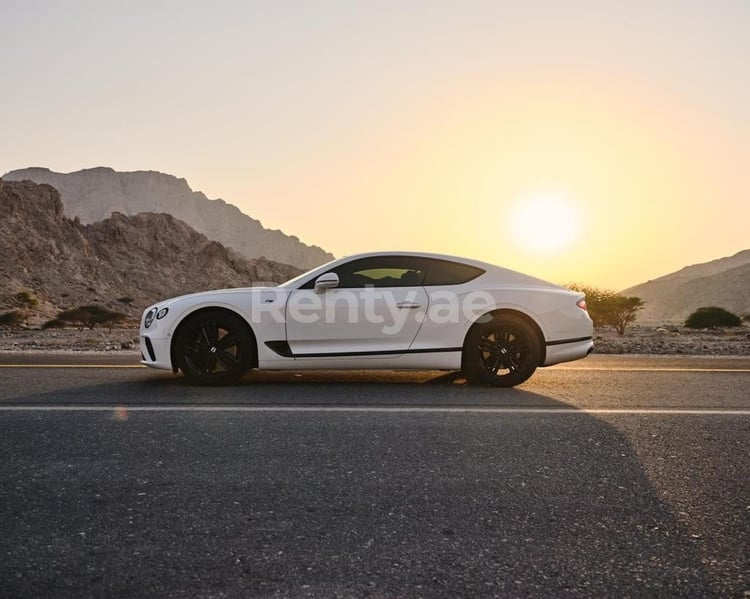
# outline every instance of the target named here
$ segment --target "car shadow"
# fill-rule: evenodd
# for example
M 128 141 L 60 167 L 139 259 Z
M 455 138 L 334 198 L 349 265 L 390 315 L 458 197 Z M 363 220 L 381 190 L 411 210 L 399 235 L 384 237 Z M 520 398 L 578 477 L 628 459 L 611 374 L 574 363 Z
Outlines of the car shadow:
M 287 406 L 335 406 L 472 407 L 566 407 L 560 400 L 519 387 L 513 388 L 499 388 L 469 385 L 461 373 L 436 371 L 302 371 L 252 372 L 233 385 L 208 387 L 192 385 L 184 377 L 151 371 L 146 372 L 135 370 L 120 376 L 120 380 L 87 385 L 61 386 L 50 392 L 29 393 L 13 396 L 12 403 L 30 405 L 142 406 L 209 405 L 242 406 L 280 405 Z

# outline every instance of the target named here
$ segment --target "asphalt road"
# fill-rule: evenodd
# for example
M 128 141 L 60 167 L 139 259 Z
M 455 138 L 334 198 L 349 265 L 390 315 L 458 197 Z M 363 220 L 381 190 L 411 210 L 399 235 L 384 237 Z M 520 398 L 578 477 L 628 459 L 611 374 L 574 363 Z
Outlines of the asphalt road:
M 132 357 L 2 354 L 0 364 L 0 597 L 358 597 L 625 596 L 744 597 L 750 589 L 750 358 L 643 358 L 602 356 L 541 371 L 517 390 L 474 388 L 442 373 L 272 373 L 248 375 L 238 386 L 217 389 L 188 387 L 181 378 L 136 366 Z

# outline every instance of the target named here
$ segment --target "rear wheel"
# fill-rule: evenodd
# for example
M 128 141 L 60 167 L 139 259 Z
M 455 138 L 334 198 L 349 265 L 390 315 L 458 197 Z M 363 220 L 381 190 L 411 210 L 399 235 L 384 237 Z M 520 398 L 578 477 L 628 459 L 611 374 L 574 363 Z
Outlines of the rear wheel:
M 489 322 L 474 325 L 467 336 L 464 348 L 464 372 L 470 383 L 502 387 L 513 387 L 526 381 L 535 371 L 541 358 L 541 350 L 539 337 L 531 325 L 518 317 L 506 315 L 499 315 Z
M 255 343 L 245 324 L 236 316 L 220 310 L 213 310 L 194 315 L 182 325 L 174 341 L 174 357 L 177 365 L 187 379 L 194 383 L 208 385 L 218 385 L 236 382 L 251 368 L 255 355 Z

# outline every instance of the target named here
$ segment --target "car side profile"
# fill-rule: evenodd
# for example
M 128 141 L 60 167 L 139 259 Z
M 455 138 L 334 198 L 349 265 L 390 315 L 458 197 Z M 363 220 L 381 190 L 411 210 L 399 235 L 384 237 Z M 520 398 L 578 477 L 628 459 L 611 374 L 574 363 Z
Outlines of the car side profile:
M 209 291 L 164 300 L 145 309 L 140 328 L 142 363 L 150 367 L 182 372 L 187 379 L 198 384 L 225 384 L 235 382 L 250 370 L 367 369 L 461 370 L 471 383 L 507 387 L 523 383 L 540 367 L 583 358 L 593 350 L 592 327 L 583 295 L 527 275 L 479 261 L 436 254 L 408 252 L 365 253 L 336 260 L 301 275 L 277 287 L 254 287 Z

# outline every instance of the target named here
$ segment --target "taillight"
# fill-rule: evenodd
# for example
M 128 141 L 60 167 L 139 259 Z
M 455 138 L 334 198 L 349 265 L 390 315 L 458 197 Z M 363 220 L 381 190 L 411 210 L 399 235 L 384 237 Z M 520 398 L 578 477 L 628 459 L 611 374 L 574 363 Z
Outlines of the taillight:
M 587 306 L 585 298 L 583 299 L 581 299 L 575 303 L 581 309 L 585 311 L 587 311 Z

